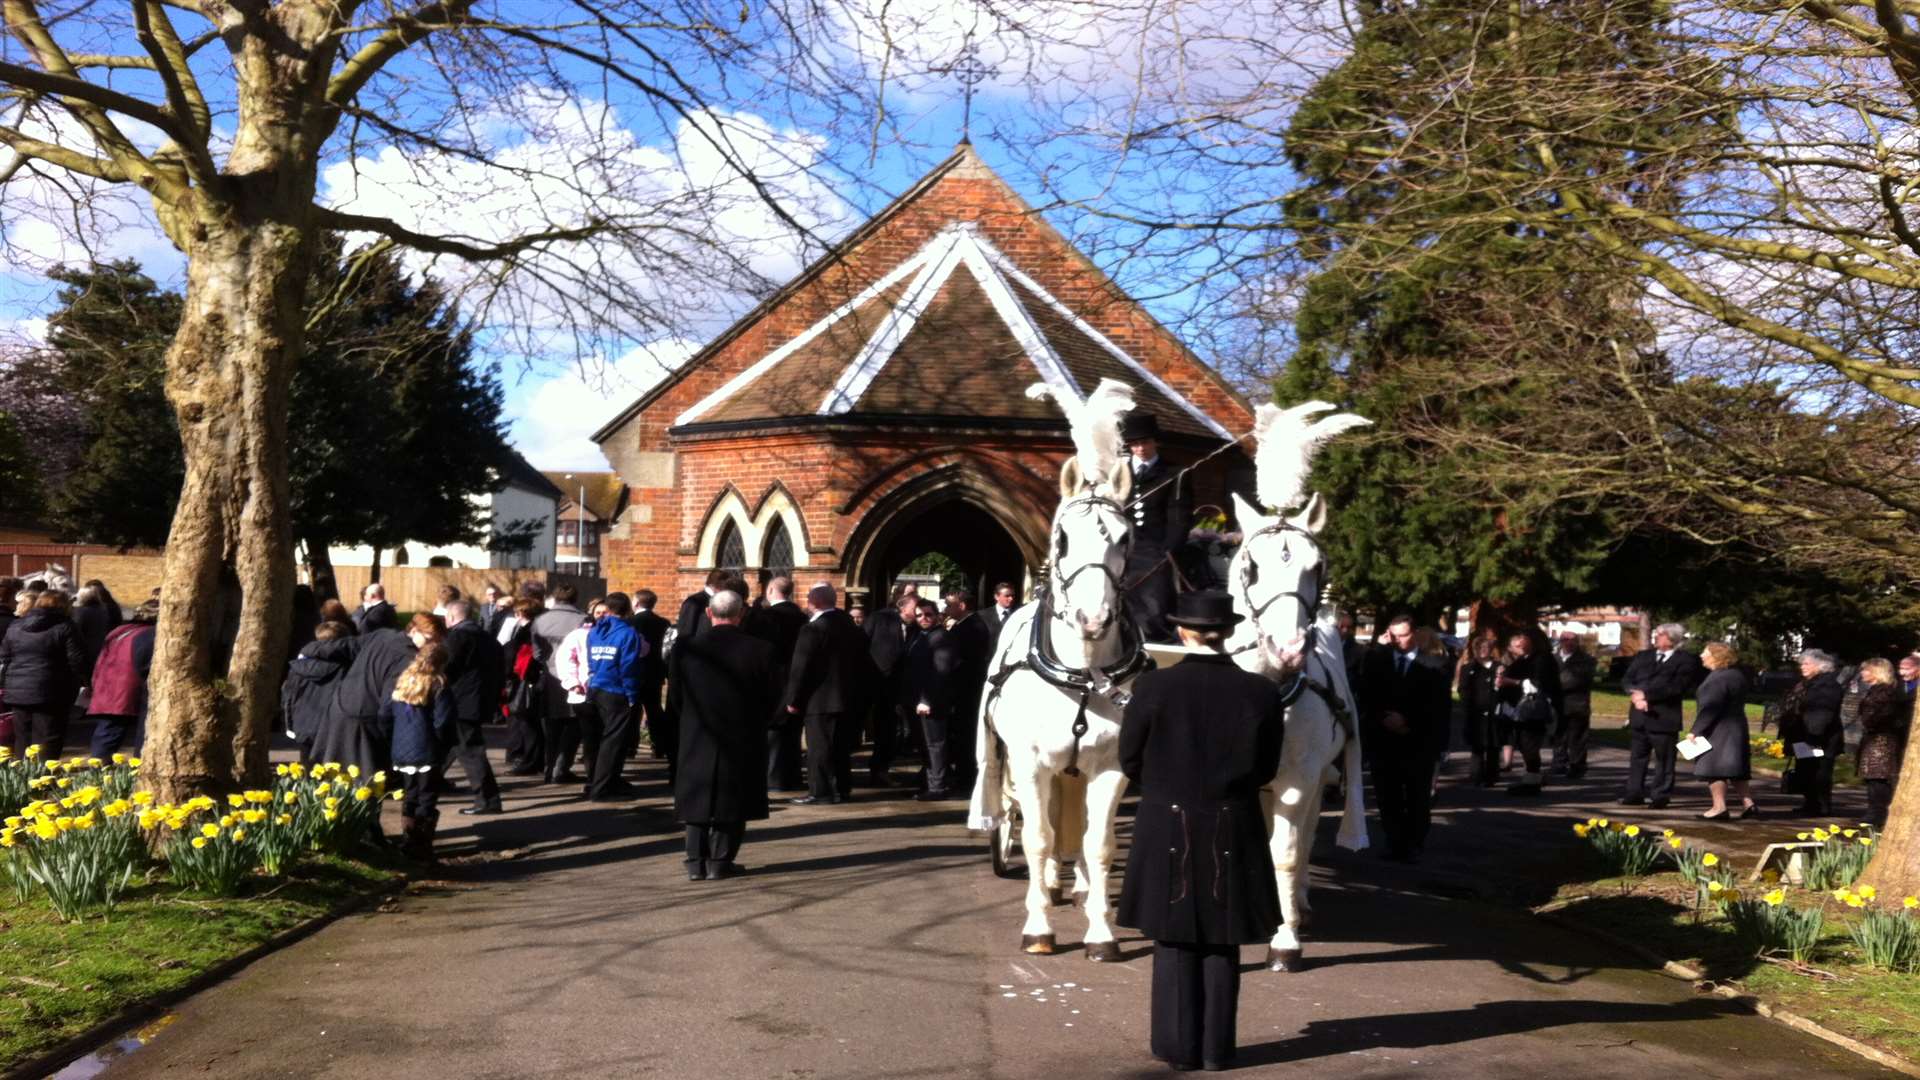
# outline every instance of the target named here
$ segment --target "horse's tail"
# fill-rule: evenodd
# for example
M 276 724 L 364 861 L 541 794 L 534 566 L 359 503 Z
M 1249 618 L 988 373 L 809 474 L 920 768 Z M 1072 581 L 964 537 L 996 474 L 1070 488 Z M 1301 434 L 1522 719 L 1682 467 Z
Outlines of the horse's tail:
M 968 829 L 980 831 L 990 831 L 996 829 L 1004 815 L 1004 757 L 991 721 L 993 707 L 999 696 L 999 688 L 989 683 L 982 694 L 977 720 L 975 746 L 977 770 L 975 786 L 971 796 L 968 817 Z
M 1341 822 L 1336 838 L 1337 845 L 1352 851 L 1365 850 L 1369 845 L 1366 822 L 1362 776 L 1362 754 L 1356 714 L 1353 729 L 1346 734 L 1343 761 L 1345 798 Z

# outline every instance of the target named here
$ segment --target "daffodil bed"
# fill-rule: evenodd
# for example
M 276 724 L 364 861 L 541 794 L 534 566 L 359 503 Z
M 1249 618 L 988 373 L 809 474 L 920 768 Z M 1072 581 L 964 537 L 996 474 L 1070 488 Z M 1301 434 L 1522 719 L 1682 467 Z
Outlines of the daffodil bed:
M 0 749 L 0 1017 L 0 1072 L 137 1005 L 181 988 L 204 972 L 285 930 L 337 909 L 344 901 L 397 880 L 394 870 L 355 860 L 386 795 L 383 778 L 333 766 L 281 766 L 273 787 L 166 806 L 136 788 L 139 759 L 116 755 L 112 761 L 11 759 Z
M 1794 833 L 1793 839 L 1821 844 L 1808 864 L 1809 887 L 1790 885 L 1770 869 L 1761 881 L 1746 881 L 1747 866 L 1734 870 L 1731 857 L 1698 848 L 1672 830 L 1656 830 L 1613 819 L 1591 818 L 1573 825 L 1574 838 L 1589 845 L 1602 878 L 1561 887 L 1560 899 L 1572 901 L 1561 914 L 1638 944 L 1663 957 L 1693 964 L 1719 983 L 1735 985 L 1842 1032 L 1913 1060 L 1920 1060 L 1920 897 L 1886 897 L 1856 882 L 1875 838 L 1871 827 L 1827 824 Z

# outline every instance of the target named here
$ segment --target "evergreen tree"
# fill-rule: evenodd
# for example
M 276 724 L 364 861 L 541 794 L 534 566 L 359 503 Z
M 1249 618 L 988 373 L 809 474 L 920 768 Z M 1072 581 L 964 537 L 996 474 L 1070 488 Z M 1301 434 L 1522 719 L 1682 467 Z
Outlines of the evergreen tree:
M 1475 166 L 1471 180 L 1448 184 L 1443 164 L 1427 161 L 1362 167 L 1350 147 L 1377 144 L 1431 102 L 1400 98 L 1392 72 L 1425 70 L 1475 51 L 1479 63 L 1537 66 L 1543 78 L 1564 64 L 1613 65 L 1649 62 L 1651 36 L 1630 25 L 1587 26 L 1579 3 L 1503 16 L 1486 5 L 1443 0 L 1420 4 L 1366 3 L 1354 50 L 1301 104 L 1285 137 L 1298 186 L 1285 201 L 1288 220 L 1315 266 L 1294 316 L 1294 352 L 1274 388 L 1277 401 L 1328 398 L 1376 422 L 1367 438 L 1338 441 L 1323 452 L 1315 479 L 1337 510 L 1324 539 L 1337 586 L 1351 603 L 1411 608 L 1427 617 L 1459 603 L 1477 602 L 1476 623 L 1529 622 L 1541 604 L 1576 601 L 1595 592 L 1611 554 L 1637 525 L 1581 475 L 1583 459 L 1629 436 L 1617 428 L 1568 431 L 1558 416 L 1591 414 L 1608 384 L 1557 378 L 1567 364 L 1658 366 L 1649 328 L 1633 308 L 1624 276 L 1580 261 L 1567 247 L 1504 219 L 1476 225 L 1472 209 L 1490 196 L 1476 187 L 1496 165 L 1524 180 L 1536 152 L 1524 130 L 1477 133 L 1458 148 Z M 1446 203 L 1452 227 L 1411 239 L 1353 228 L 1416 207 L 1428 217 Z M 1505 38 L 1501 17 L 1558 21 L 1560 34 L 1531 33 L 1524 54 L 1485 47 Z M 1499 466 L 1522 444 L 1534 455 L 1558 456 L 1565 468 L 1515 476 Z M 1655 113 L 1613 121 L 1620 139 L 1652 138 L 1675 120 Z M 1543 214 L 1553 211 L 1552 191 L 1531 194 Z
M 293 380 L 289 425 L 291 510 L 296 534 L 320 566 L 333 543 L 391 548 L 406 540 L 437 544 L 480 541 L 491 525 L 473 497 L 491 491 L 511 456 L 500 417 L 504 399 L 497 367 L 473 364 L 471 332 L 434 282 L 414 285 L 391 254 L 343 254 L 338 239 L 329 237 L 314 262 L 309 345 Z M 164 399 L 162 357 L 179 319 L 179 297 L 156 289 L 130 262 L 55 272 L 65 285 L 49 334 L 50 366 L 79 406 L 88 438 L 82 461 L 56 498 L 56 520 L 63 531 L 81 538 L 124 545 L 165 543 L 181 483 L 183 460 L 172 410 Z
M 41 511 L 41 481 L 18 423 L 10 412 L 0 409 L 0 521 L 23 521 L 31 519 Z

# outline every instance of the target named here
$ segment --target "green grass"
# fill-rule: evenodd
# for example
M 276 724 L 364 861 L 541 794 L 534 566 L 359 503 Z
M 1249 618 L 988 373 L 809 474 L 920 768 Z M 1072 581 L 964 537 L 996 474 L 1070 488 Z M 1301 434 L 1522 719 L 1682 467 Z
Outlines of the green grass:
M 1562 897 L 1587 897 L 1560 911 L 1562 917 L 1601 929 L 1647 948 L 1659 956 L 1692 964 L 1716 982 L 1732 985 L 1833 1029 L 1912 1060 L 1920 1060 L 1920 975 L 1896 975 L 1856 966 L 1857 954 L 1845 930 L 1851 916 L 1837 905 L 1798 889 L 1789 889 L 1789 901 L 1799 906 L 1825 905 L 1828 920 L 1811 966 L 1834 977 L 1826 978 L 1759 960 L 1744 947 L 1724 920 L 1707 913 L 1698 920 L 1684 898 L 1689 888 L 1673 873 L 1628 880 L 1604 879 L 1562 886 Z
M 108 914 L 77 923 L 62 922 L 43 901 L 0 909 L 0 1073 L 108 1019 L 130 1006 L 180 989 L 202 973 L 285 930 L 333 910 L 343 902 L 397 880 L 392 871 L 335 859 L 313 859 L 302 863 L 278 885 L 262 881 L 257 894 L 227 899 L 205 897 L 163 884 L 143 885 Z

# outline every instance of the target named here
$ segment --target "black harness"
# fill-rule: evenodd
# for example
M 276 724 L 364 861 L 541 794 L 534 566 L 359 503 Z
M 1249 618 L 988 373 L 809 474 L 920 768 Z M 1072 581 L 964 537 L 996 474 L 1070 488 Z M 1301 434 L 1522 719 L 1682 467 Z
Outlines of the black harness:
M 1023 659 L 989 675 L 989 708 L 1013 673 L 1028 668 L 1054 687 L 1078 696 L 1078 705 L 1071 729 L 1074 740 L 1066 775 L 1079 777 L 1077 763 L 1080 742 L 1089 729 L 1086 714 L 1090 698 L 1097 691 L 1123 709 L 1130 698 L 1122 686 L 1156 665 L 1127 615 L 1123 583 L 1103 559 L 1083 564 L 1066 575 L 1059 574 L 1057 567 L 1050 567 L 1046 582 L 1035 597 L 1039 608 L 1033 621 L 1027 653 Z M 1113 586 L 1119 603 L 1112 622 L 1123 641 L 1123 660 L 1100 668 L 1074 668 L 1063 663 L 1053 651 L 1047 630 L 1057 614 L 1053 599 L 1056 591 L 1064 592 L 1081 573 L 1097 567 Z M 1090 493 L 1070 501 L 1062 507 L 1063 512 L 1076 503 L 1095 508 L 1106 507 L 1128 521 L 1125 510 L 1117 501 Z M 1129 555 L 1132 547 L 1132 531 L 1130 523 L 1123 538 Z

